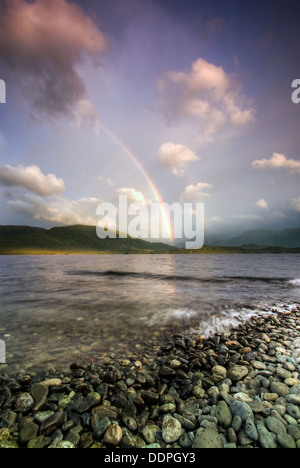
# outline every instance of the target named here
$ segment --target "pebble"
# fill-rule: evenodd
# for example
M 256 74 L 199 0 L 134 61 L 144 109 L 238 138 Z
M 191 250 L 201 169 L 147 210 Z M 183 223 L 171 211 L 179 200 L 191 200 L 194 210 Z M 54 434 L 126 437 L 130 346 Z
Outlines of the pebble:
M 175 449 L 260 447 L 265 448 L 300 448 L 300 395 L 299 364 L 295 360 L 295 348 L 292 343 L 298 340 L 300 349 L 300 308 L 288 315 L 273 315 L 255 318 L 233 330 L 207 338 L 194 334 L 166 336 L 166 343 L 160 345 L 148 343 L 146 349 L 137 348 L 126 355 L 111 349 L 102 359 L 90 359 L 83 364 L 73 362 L 69 372 L 58 372 L 53 368 L 40 373 L 32 371 L 20 372 L 16 375 L 0 374 L 0 448 L 110 448 L 131 449 L 144 448 Z
M 166 415 L 163 420 L 162 431 L 162 436 L 165 442 L 169 444 L 171 444 L 175 442 L 180 438 L 181 434 L 182 427 L 180 422 L 176 419 L 169 415 Z

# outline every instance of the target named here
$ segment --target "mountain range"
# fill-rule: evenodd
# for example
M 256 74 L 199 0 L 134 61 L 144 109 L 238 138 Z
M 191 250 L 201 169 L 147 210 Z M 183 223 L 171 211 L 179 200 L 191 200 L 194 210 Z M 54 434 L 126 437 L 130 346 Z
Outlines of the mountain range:
M 279 231 L 263 230 L 256 230 L 248 231 L 241 235 L 227 240 L 207 237 L 203 249 L 188 252 L 179 245 L 175 247 L 161 242 L 150 242 L 140 239 L 135 239 L 130 237 L 124 238 L 111 238 L 101 239 L 97 236 L 95 226 L 87 226 L 77 225 L 75 226 L 56 227 L 49 229 L 25 226 L 0 226 L 0 255 L 11 254 L 80 254 L 115 253 L 123 254 L 140 253 L 238 253 L 261 253 L 300 252 L 300 228 Z
M 247 245 L 252 245 L 268 247 L 275 247 L 295 248 L 300 247 L 300 228 L 291 228 L 278 231 L 266 230 L 250 230 L 238 236 L 226 240 L 224 239 L 216 239 L 218 238 L 211 239 L 207 238 L 205 243 L 211 245 L 218 246 L 239 247 Z

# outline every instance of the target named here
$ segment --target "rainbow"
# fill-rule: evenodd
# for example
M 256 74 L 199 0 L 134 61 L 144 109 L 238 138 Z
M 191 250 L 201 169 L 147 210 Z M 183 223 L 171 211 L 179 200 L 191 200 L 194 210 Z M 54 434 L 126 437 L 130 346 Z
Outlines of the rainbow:
M 173 227 L 168 214 L 164 206 L 164 203 L 162 197 L 157 188 L 155 184 L 139 160 L 134 154 L 130 148 L 116 135 L 106 126 L 101 122 L 100 126 L 105 133 L 115 142 L 130 159 L 142 175 L 146 181 L 150 189 L 161 208 L 162 218 L 168 233 L 172 242 L 174 241 L 174 236 Z

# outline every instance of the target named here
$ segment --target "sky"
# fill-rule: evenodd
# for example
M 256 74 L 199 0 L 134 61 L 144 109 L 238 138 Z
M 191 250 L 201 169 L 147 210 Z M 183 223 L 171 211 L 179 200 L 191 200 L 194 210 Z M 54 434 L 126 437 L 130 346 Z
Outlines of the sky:
M 300 31 L 299 27 L 300 11 L 296 1 L 174 0 L 0 0 L 0 78 L 5 85 L 0 90 L 0 111 L 0 225 L 26 225 L 46 227 L 80 224 L 97 225 L 97 206 L 103 202 L 117 203 L 119 195 L 127 195 L 129 200 L 148 207 L 152 203 L 204 203 L 206 233 L 211 236 L 228 238 L 250 229 L 280 229 L 300 227 L 300 156 L 299 151 L 300 105 L 292 101 L 293 81 L 300 78 L 299 55 Z

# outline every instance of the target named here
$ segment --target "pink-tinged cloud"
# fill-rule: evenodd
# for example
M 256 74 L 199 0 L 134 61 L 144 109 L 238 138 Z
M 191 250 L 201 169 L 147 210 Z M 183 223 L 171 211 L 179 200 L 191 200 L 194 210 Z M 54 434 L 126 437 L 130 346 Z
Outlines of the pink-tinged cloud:
M 5 62 L 12 74 L 13 79 L 22 89 L 24 94 L 29 101 L 35 116 L 45 115 L 49 116 L 66 115 L 73 115 L 74 106 L 87 95 L 85 85 L 75 68 L 81 61 L 84 55 L 101 54 L 106 50 L 107 42 L 103 34 L 89 16 L 84 13 L 80 6 L 63 0 L 37 0 L 33 2 L 22 0 L 2 0 L 0 8 L 0 63 Z
M 208 62 L 202 58 L 200 58 L 194 62 L 189 70 L 183 71 L 168 71 L 161 76 L 158 80 L 158 87 L 160 95 L 160 101 L 157 107 L 164 113 L 169 121 L 177 121 L 183 118 L 191 118 L 201 124 L 202 136 L 208 139 L 210 139 L 227 125 L 239 126 L 244 125 L 254 120 L 255 113 L 255 109 L 249 104 L 249 100 L 241 93 L 239 84 L 220 66 Z

